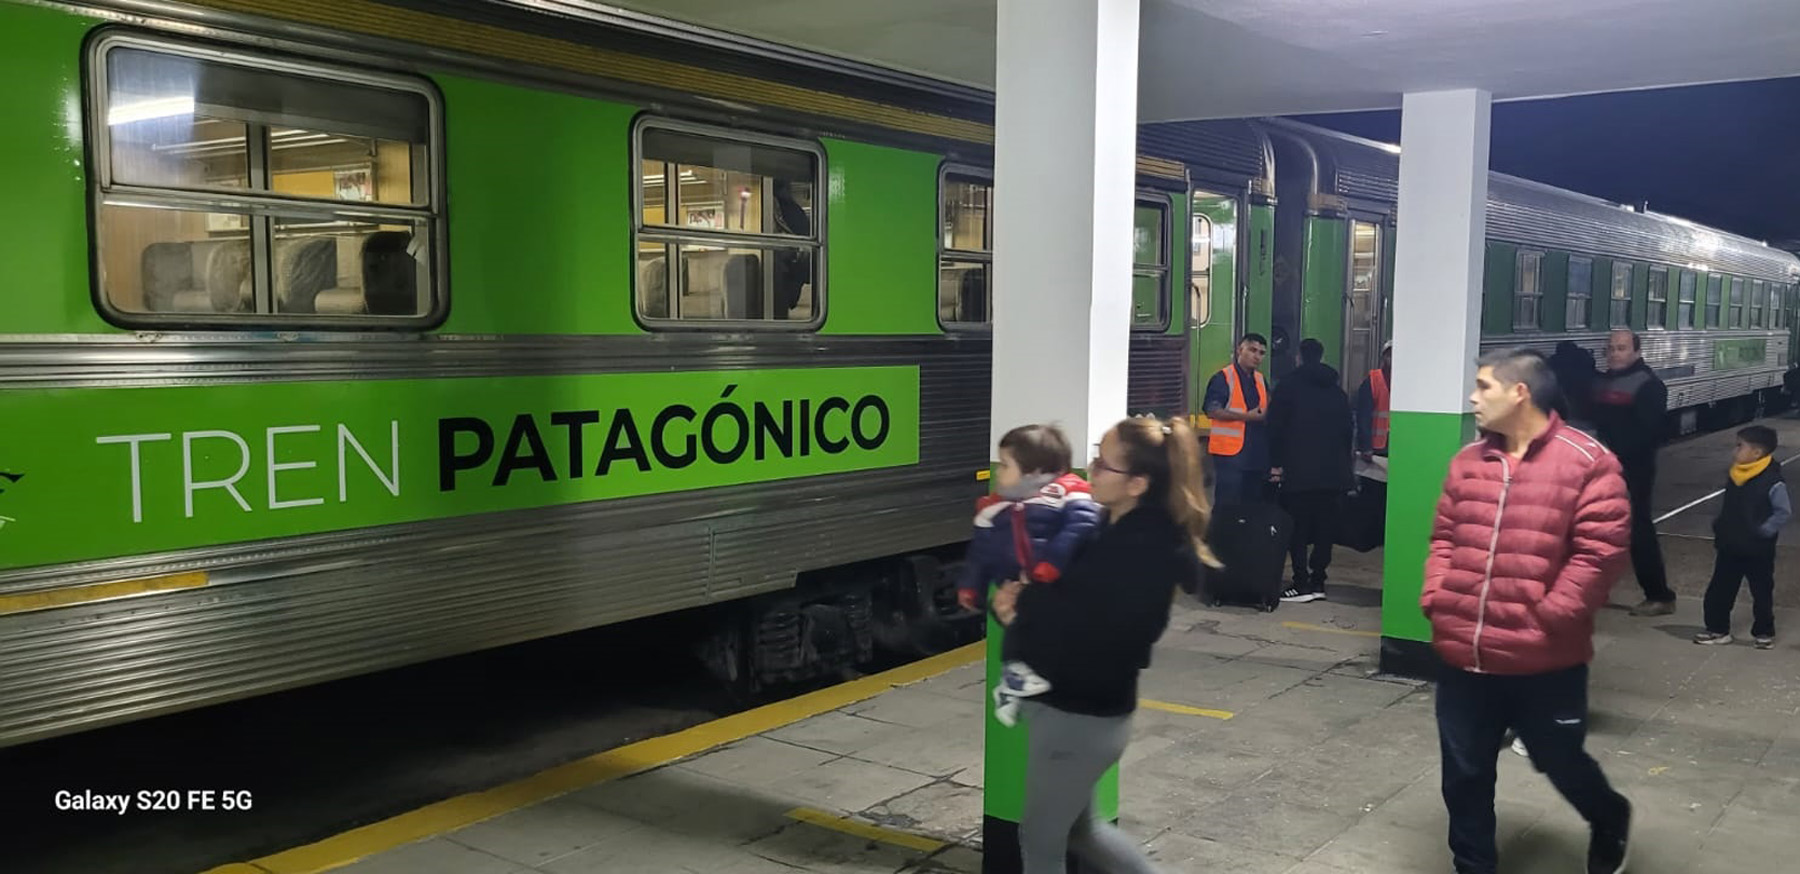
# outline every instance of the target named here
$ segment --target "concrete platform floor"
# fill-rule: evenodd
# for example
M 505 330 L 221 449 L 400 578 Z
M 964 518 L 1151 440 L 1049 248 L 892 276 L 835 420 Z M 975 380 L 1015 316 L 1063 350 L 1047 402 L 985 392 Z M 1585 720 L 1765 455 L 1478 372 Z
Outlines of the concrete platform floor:
M 1184 596 L 1143 683 L 1142 696 L 1167 708 L 1141 708 L 1122 768 L 1122 826 L 1150 849 L 1163 870 L 1282 874 L 1448 871 L 1430 686 L 1373 674 L 1379 592 L 1353 584 L 1373 581 L 1373 556 L 1345 555 L 1332 600 L 1261 613 L 1199 607 Z M 983 669 L 976 663 L 623 779 L 593 785 L 465 828 L 376 855 L 341 870 L 358 874 L 583 874 L 587 872 L 717 872 L 721 874 L 980 871 Z M 1638 810 L 1632 872 L 1782 871 L 1800 856 L 1800 831 L 1791 827 L 1800 794 L 1800 634 L 1765 652 L 1743 645 L 1704 649 L 1686 639 L 1699 627 L 1696 599 L 1685 599 L 1677 616 L 1633 620 L 1618 606 L 1603 615 L 1593 676 L 1593 752 Z M 1586 838 L 1584 826 L 1522 757 L 1502 752 L 1499 811 L 1505 872 L 1580 871 Z M 1230 719 L 1186 714 L 1183 708 L 1229 711 Z M 1800 628 L 1795 610 L 1783 610 L 1783 628 Z M 1635 600 L 1627 577 L 1614 601 Z

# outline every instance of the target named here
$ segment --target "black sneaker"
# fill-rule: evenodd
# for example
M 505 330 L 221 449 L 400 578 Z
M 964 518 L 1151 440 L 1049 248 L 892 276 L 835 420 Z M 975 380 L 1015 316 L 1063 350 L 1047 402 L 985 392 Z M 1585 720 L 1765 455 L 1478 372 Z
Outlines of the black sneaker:
M 1626 870 L 1628 859 L 1628 843 L 1630 827 L 1630 811 L 1628 806 L 1625 826 L 1616 833 L 1594 829 L 1591 834 L 1587 868 L 1588 874 L 1623 874 Z

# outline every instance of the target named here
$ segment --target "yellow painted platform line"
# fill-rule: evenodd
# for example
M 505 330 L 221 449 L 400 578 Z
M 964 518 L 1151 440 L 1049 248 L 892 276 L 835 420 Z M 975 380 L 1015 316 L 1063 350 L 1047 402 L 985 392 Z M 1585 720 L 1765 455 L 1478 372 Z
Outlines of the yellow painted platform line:
M 1149 699 L 1140 699 L 1139 705 L 1145 708 L 1182 715 L 1195 716 L 1226 720 L 1234 718 L 1235 714 L 1229 711 L 1200 708 Z
M 798 808 L 786 813 L 789 818 L 869 841 L 878 842 L 926 853 L 933 853 L 944 848 L 947 843 L 932 838 L 891 829 L 809 808 Z
M 1364 637 L 1381 637 L 1380 632 L 1355 629 L 1338 628 L 1294 621 L 1284 621 L 1281 626 L 1292 629 Z
M 208 575 L 203 571 L 146 578 L 133 579 L 0 596 L 0 615 L 27 612 L 147 593 L 203 587 L 208 583 Z
M 212 869 L 204 874 L 314 874 L 342 867 L 389 849 L 449 832 L 580 788 L 625 777 L 882 694 L 895 687 L 911 684 L 984 659 L 986 643 L 981 641 L 904 666 L 698 725 L 666 736 L 652 738 L 562 765 L 493 789 L 458 796 L 310 844 L 251 861 Z

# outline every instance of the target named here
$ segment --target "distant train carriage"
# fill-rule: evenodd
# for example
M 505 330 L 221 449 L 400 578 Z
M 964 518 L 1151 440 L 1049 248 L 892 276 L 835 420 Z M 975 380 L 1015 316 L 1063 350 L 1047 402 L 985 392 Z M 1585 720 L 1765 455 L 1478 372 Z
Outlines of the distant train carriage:
M 1786 396 L 1781 386 L 1792 361 L 1800 261 L 1788 252 L 1677 218 L 1645 212 L 1494 172 L 1489 179 L 1486 262 L 1482 310 L 1482 347 L 1527 346 L 1548 354 L 1565 339 L 1593 353 L 1603 369 L 1607 334 L 1616 327 L 1640 331 L 1645 360 L 1668 384 L 1671 429 L 1689 432 L 1711 420 L 1745 419 Z M 1317 337 L 1327 346 L 1327 361 L 1340 363 L 1349 386 L 1377 365 L 1382 341 L 1390 338 L 1399 148 L 1282 120 L 1258 122 L 1271 140 L 1276 168 L 1275 255 L 1271 340 L 1283 353 L 1302 337 Z M 1291 354 L 1273 356 L 1276 377 L 1292 366 Z M 1199 125 L 1151 125 L 1175 131 Z
M 281 6 L 226 0 L 160 4 L 0 0 L 0 55 L 10 62 L 1 261 L 0 403 L 13 427 L 0 431 L 0 746 L 558 633 L 668 613 L 699 621 L 710 667 L 747 686 L 806 679 L 869 661 L 876 647 L 925 650 L 970 631 L 948 586 L 989 461 L 992 169 L 990 95 L 803 53 L 563 9 L 325 0 Z M 1143 127 L 1134 217 L 1128 412 L 1196 418 L 1204 385 L 1246 329 L 1273 337 L 1277 377 L 1298 338 L 1318 335 L 1353 383 L 1390 329 L 1395 160 L 1391 149 L 1283 121 L 1232 121 Z M 1645 347 L 1685 405 L 1742 401 L 1767 391 L 1787 360 L 1795 260 L 1729 236 L 1496 177 L 1487 308 L 1489 337 L 1553 343 L 1575 312 L 1590 346 L 1613 318 L 1655 330 Z

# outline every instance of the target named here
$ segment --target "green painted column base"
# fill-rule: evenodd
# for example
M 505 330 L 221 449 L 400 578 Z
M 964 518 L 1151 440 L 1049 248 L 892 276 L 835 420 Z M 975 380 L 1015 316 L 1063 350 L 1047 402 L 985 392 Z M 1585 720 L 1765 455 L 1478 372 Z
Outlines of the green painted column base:
M 1383 674 L 1423 680 L 1436 680 L 1441 674 L 1443 663 L 1429 643 L 1383 636 L 1380 641 L 1378 669 Z
M 1391 416 L 1389 478 L 1383 576 L 1381 670 L 1396 674 L 1421 677 L 1435 676 L 1437 660 L 1430 647 L 1431 628 L 1419 605 L 1436 507 L 1451 458 L 1477 436 L 1472 415 L 1394 411 Z

